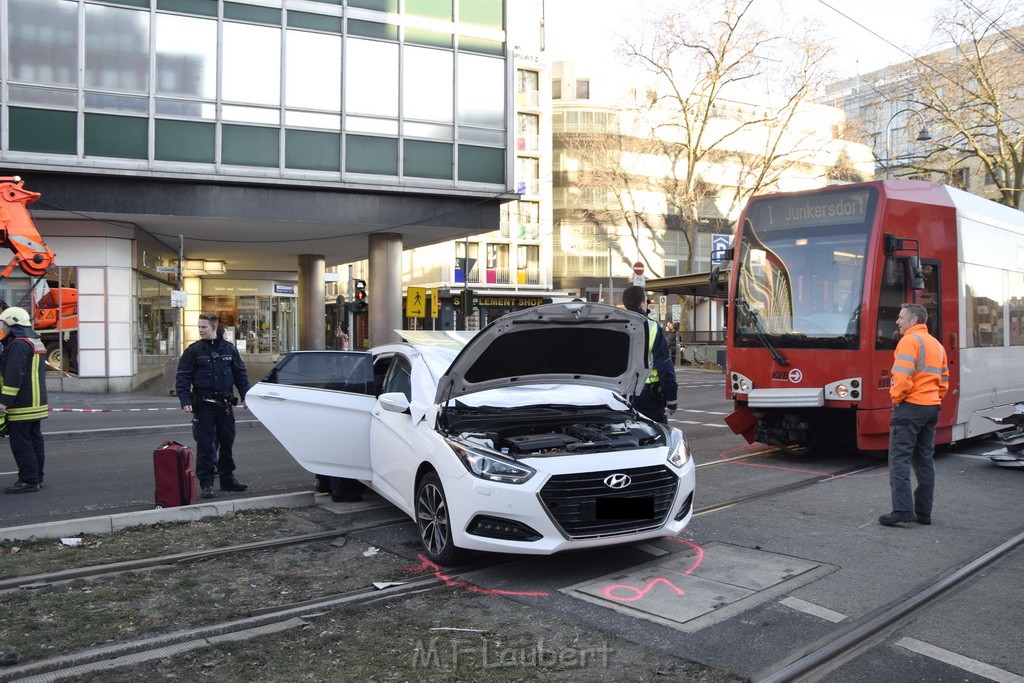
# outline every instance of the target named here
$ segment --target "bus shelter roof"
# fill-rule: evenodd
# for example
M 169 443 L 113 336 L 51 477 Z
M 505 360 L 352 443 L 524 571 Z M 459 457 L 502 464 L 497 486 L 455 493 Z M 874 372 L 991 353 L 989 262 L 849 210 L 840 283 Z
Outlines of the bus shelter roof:
M 701 272 L 663 278 L 648 279 L 644 286 L 646 290 L 659 292 L 665 294 L 675 294 L 679 296 L 689 296 L 709 298 L 724 298 L 727 290 L 727 284 L 729 280 L 729 269 L 722 269 L 719 275 L 718 287 L 715 292 L 711 292 L 710 281 L 710 272 Z

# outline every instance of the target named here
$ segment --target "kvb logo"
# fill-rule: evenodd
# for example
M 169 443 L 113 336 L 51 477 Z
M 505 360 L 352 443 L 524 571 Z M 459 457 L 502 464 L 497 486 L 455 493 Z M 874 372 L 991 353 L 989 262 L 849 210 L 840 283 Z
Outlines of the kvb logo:
M 794 369 L 789 371 L 779 370 L 773 371 L 772 376 L 772 380 L 787 380 L 795 384 L 799 383 L 802 379 L 802 371 L 798 369 Z

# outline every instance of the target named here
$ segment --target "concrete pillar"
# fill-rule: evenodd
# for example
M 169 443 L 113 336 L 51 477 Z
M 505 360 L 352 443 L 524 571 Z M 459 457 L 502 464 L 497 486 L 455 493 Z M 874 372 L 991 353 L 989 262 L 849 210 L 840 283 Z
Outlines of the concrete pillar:
M 369 341 L 371 346 L 400 341 L 400 337 L 393 330 L 402 328 L 402 255 L 403 247 L 401 235 L 393 233 L 378 233 L 369 235 L 369 258 L 367 287 L 369 306 Z
M 298 350 L 317 350 L 326 348 L 325 323 L 325 256 L 306 254 L 298 256 Z

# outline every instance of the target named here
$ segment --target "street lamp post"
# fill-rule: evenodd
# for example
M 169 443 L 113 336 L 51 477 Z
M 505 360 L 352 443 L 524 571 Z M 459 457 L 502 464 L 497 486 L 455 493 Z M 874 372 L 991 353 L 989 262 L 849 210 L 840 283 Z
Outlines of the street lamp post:
M 915 114 L 921 119 L 922 127 L 918 134 L 916 141 L 922 142 L 931 140 L 932 138 L 928 130 L 923 116 L 919 110 L 911 108 L 905 108 L 897 111 L 891 116 L 886 126 L 885 132 L 886 136 L 886 178 L 891 177 L 892 161 L 891 138 L 891 133 L 892 125 L 897 116 L 904 113 L 910 113 Z

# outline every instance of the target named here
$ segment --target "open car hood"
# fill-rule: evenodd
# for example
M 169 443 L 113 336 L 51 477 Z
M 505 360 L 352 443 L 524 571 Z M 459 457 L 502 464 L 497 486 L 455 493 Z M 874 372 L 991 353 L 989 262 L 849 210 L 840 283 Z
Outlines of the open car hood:
M 513 312 L 500 317 L 475 335 L 460 352 L 439 382 L 435 402 L 440 404 L 467 394 L 505 387 L 538 384 L 580 384 L 608 389 L 629 397 L 642 389 L 647 376 L 647 319 L 640 314 L 609 305 L 577 301 L 545 305 Z

